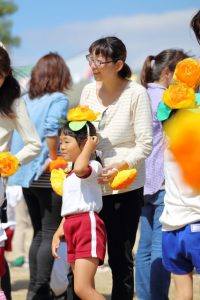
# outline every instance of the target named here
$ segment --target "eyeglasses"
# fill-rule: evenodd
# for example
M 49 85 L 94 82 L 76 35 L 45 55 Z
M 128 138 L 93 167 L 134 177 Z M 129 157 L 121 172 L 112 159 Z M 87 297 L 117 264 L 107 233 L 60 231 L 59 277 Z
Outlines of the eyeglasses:
M 98 60 L 93 59 L 93 57 L 89 54 L 85 56 L 87 57 L 86 58 L 90 65 L 93 63 L 96 67 L 100 67 L 105 64 L 110 63 L 115 61 L 112 60 L 107 61 L 103 61 L 96 59 Z

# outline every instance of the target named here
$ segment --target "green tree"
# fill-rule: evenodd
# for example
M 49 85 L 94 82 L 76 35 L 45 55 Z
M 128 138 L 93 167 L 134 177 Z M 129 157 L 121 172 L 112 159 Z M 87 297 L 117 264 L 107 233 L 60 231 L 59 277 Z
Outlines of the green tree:
M 12 22 L 11 21 L 7 19 L 7 15 L 9 15 L 15 12 L 18 8 L 13 2 L 12 0 L 10 1 L 2 1 L 0 0 L 0 41 L 2 41 L 5 45 L 9 47 L 14 46 L 18 46 L 20 43 L 20 39 L 21 38 L 12 36 L 11 31 L 12 26 Z

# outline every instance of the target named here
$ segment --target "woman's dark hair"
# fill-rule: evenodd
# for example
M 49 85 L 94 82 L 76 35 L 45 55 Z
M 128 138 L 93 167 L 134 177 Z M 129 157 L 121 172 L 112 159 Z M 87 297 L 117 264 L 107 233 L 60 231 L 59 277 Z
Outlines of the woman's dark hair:
M 113 62 L 117 62 L 118 60 L 122 60 L 124 63 L 123 67 L 118 73 L 119 77 L 123 79 L 126 78 L 130 78 L 132 73 L 130 68 L 125 62 L 127 56 L 127 52 L 126 47 L 122 41 L 118 38 L 113 36 L 109 36 L 109 37 L 102 38 L 95 41 L 91 44 L 89 48 L 89 52 L 90 54 L 101 55 L 108 59 L 108 58 L 113 60 Z
M 189 57 L 188 56 L 182 49 L 168 49 L 161 52 L 157 55 L 155 56 L 151 55 L 147 57 L 143 65 L 141 72 L 140 80 L 142 85 L 146 88 L 148 83 L 156 81 L 160 79 L 162 72 L 164 68 L 168 68 L 171 72 L 174 72 L 177 63 L 182 60 Z
M 0 76 L 5 77 L 5 78 L 4 82 L 0 88 L 0 114 L 11 118 L 15 116 L 12 110 L 12 105 L 15 99 L 19 98 L 20 96 L 20 88 L 19 84 L 12 74 L 11 62 L 8 54 L 6 50 L 2 47 L 0 47 Z
M 200 9 L 193 17 L 191 20 L 190 25 L 192 29 L 193 30 L 197 40 L 200 45 Z
M 70 72 L 64 60 L 61 56 L 56 53 L 51 53 L 46 55 L 39 59 L 39 60 L 33 69 L 31 75 L 29 91 L 29 96 L 32 100 L 37 97 L 40 97 L 47 93 L 51 94 L 52 93 L 58 91 L 62 92 L 70 87 L 72 81 Z
M 85 125 L 80 130 L 76 131 L 71 130 L 69 126 L 70 121 L 64 125 L 64 126 L 59 129 L 58 135 L 60 136 L 62 132 L 65 135 L 71 136 L 71 137 L 75 138 L 78 144 L 80 145 L 86 140 L 88 136 L 88 131 L 90 136 L 95 136 L 97 135 L 95 126 L 90 122 L 88 120 Z

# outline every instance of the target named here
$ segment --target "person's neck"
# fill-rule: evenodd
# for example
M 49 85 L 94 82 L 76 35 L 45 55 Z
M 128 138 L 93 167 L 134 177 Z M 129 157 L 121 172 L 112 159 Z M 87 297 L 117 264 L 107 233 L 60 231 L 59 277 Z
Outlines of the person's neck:
M 97 96 L 99 101 L 102 105 L 106 107 L 113 103 L 114 102 L 119 98 L 121 94 L 124 90 L 127 85 L 128 81 L 125 79 L 117 78 L 114 80 L 112 80 L 104 82 L 98 82 L 97 85 Z
M 161 79 L 153 82 L 159 84 L 162 86 L 166 88 L 168 87 L 168 83 L 165 79 Z

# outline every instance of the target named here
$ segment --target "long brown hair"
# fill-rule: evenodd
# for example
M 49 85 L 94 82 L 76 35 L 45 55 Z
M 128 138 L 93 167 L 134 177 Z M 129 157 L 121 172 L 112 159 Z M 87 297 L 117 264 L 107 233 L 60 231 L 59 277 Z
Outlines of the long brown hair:
M 70 72 L 63 58 L 59 54 L 50 52 L 50 53 L 40 58 L 39 60 L 33 69 L 31 75 L 29 91 L 29 97 L 32 99 L 42 96 L 47 93 L 51 94 L 51 93 L 59 91 L 62 92 L 70 87 L 72 81 Z
M 4 48 L 0 46 L 0 75 L 4 77 L 5 77 L 4 83 L 3 84 L 0 88 L 0 114 L 4 116 L 10 117 L 14 117 L 14 114 L 12 110 L 12 105 L 15 99 L 20 97 L 20 88 L 19 84 L 12 74 L 12 71 L 10 58 L 7 52 Z

